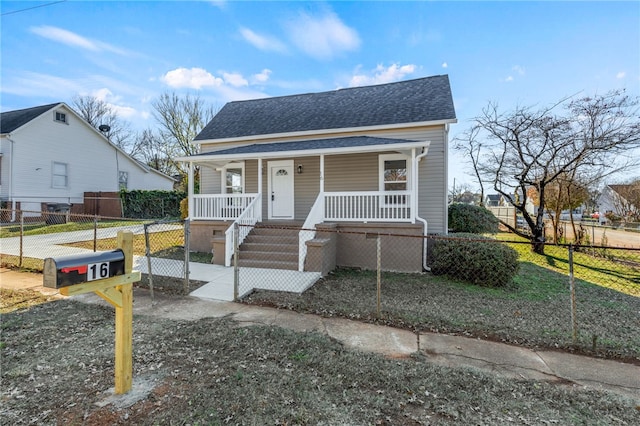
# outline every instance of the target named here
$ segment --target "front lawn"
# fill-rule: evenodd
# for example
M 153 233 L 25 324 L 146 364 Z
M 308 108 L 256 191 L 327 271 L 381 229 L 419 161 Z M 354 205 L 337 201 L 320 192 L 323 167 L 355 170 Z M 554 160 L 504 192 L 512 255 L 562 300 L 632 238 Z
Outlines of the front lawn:
M 505 288 L 486 288 L 455 281 L 428 273 L 418 274 L 382 273 L 381 286 L 381 316 L 377 311 L 377 276 L 375 271 L 339 269 L 301 295 L 284 292 L 255 291 L 244 300 L 250 304 L 262 304 L 328 316 L 338 316 L 373 322 L 377 322 L 414 330 L 467 335 L 534 347 L 556 348 L 612 358 L 640 361 L 640 269 L 632 262 L 623 262 L 581 253 L 575 256 L 577 319 L 579 338 L 576 346 L 572 340 L 571 305 L 566 249 L 547 245 L 546 256 L 533 255 L 526 245 L 520 245 L 520 269 L 512 285 Z

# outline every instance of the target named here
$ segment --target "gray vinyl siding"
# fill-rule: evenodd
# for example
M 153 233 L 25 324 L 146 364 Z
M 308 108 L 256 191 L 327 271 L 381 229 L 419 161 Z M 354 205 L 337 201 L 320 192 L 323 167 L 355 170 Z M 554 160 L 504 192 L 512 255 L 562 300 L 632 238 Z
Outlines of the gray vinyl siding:
M 418 211 L 418 215 L 427 220 L 428 225 L 427 233 L 446 233 L 447 209 L 446 201 L 447 195 L 447 180 L 448 182 L 446 163 L 447 146 L 445 146 L 445 133 L 443 128 L 428 133 L 427 139 L 431 141 L 430 147 L 427 156 L 420 162 L 418 174 L 419 178 L 418 187 L 419 192 Z
M 378 162 L 379 153 L 365 153 L 363 154 L 354 154 L 338 156 L 325 156 L 325 191 L 330 192 L 353 191 L 379 191 Z
M 258 164 L 258 160 L 247 160 L 244 165 L 245 181 L 245 193 L 253 194 L 258 193 L 258 169 L 257 171 Z
M 445 233 L 447 212 L 446 198 L 448 181 L 446 160 L 448 147 L 445 141 L 445 126 L 432 126 L 407 130 L 397 129 L 373 132 L 349 132 L 350 136 L 363 135 L 431 142 L 428 154 L 420 163 L 418 173 L 419 180 L 418 185 L 419 194 L 418 215 L 428 221 L 428 233 Z M 379 155 L 391 152 L 369 153 L 325 156 L 325 179 L 324 186 L 326 192 L 355 191 L 379 191 Z M 295 220 L 304 220 L 309 212 L 319 192 L 319 157 L 294 157 L 294 168 L 296 172 L 294 179 Z M 220 193 L 220 173 L 202 167 L 201 193 Z M 257 160 L 245 161 L 246 184 L 245 189 L 247 193 L 257 192 Z M 290 159 L 289 157 L 269 160 L 263 160 L 263 216 L 267 219 L 268 162 Z M 241 143 L 203 144 L 202 148 L 203 152 L 252 143 L 275 142 L 275 140 L 248 140 Z M 303 164 L 303 174 L 297 174 L 297 167 Z M 286 138 L 285 141 L 305 138 Z
M 215 168 L 205 165 L 200 165 L 200 194 L 219 194 L 221 191 L 221 172 L 215 170 Z
M 294 169 L 296 172 L 294 180 L 295 220 L 305 220 L 311 209 L 319 193 L 320 177 L 320 157 L 302 157 L 294 159 Z M 297 174 L 297 167 L 300 165 L 304 166 L 302 174 Z

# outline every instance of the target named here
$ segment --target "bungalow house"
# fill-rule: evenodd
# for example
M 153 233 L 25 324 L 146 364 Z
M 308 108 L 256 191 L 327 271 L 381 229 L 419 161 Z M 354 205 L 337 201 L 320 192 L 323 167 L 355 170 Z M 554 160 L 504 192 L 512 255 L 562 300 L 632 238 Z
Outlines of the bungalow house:
M 64 103 L 55 103 L 25 109 L 3 112 L 0 117 L 0 198 L 4 204 L 14 210 L 19 209 L 27 211 L 27 215 L 39 216 L 39 212 L 47 210 L 47 205 L 61 204 L 72 205 L 73 212 L 84 214 L 85 192 L 117 194 L 120 188 L 146 190 L 156 189 L 173 190 L 174 179 L 142 164 L 125 153 Z
M 254 100 L 231 102 L 225 105 L 193 141 L 200 146 L 200 154 L 178 159 L 189 163 L 189 210 L 192 249 L 208 252 L 213 248 L 215 263 L 231 265 L 236 228 L 241 252 L 240 259 L 250 265 L 255 244 L 241 244 L 263 224 L 289 226 L 295 228 L 294 252 L 274 263 L 276 267 L 305 271 L 318 269 L 308 261 L 307 250 L 321 250 L 324 266 L 319 268 L 326 272 L 326 265 L 335 266 L 375 267 L 375 254 L 366 256 L 359 248 L 376 241 L 366 236 L 384 234 L 420 236 L 447 233 L 447 160 L 449 127 L 456 119 L 448 76 L 442 75 L 401 82 Z M 411 255 L 383 266 L 390 270 L 421 271 L 427 267 L 425 238 L 413 238 L 415 247 Z M 197 167 L 200 174 L 200 194 L 194 194 L 193 178 Z M 275 259 L 279 254 L 275 244 L 264 243 L 263 248 Z

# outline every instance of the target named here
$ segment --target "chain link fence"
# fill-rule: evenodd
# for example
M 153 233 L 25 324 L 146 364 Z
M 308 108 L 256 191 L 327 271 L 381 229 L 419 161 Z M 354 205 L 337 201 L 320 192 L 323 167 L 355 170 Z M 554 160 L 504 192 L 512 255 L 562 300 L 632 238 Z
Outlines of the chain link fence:
M 531 243 L 505 233 L 490 239 L 466 235 L 422 236 L 409 226 L 389 229 L 373 226 L 364 230 L 348 225 L 335 226 L 323 224 L 314 230 L 297 227 L 255 226 L 243 241 L 237 241 L 234 254 L 236 297 L 246 303 L 254 303 L 331 316 L 335 315 L 374 321 L 422 331 L 452 332 L 505 341 L 572 349 L 609 351 L 623 357 L 640 358 L 640 233 L 626 234 L 630 247 L 593 245 L 545 244 L 543 254 L 534 253 Z M 302 244 L 296 247 L 296 237 Z
M 189 271 L 189 221 L 158 221 L 144 224 L 145 253 L 148 278 L 147 282 L 153 299 L 154 288 L 161 288 L 165 293 L 180 292 L 180 281 L 182 281 L 182 294 L 188 294 L 190 290 Z
M 236 234 L 242 237 L 234 245 L 233 267 L 237 270 L 237 293 L 240 298 L 255 289 L 265 289 L 301 293 L 320 278 L 329 275 L 335 268 L 376 271 L 378 275 L 385 272 L 444 275 L 484 287 L 508 287 L 524 270 L 542 277 L 553 271 L 561 282 L 568 283 L 572 271 L 576 278 L 594 284 L 640 294 L 640 234 L 628 233 L 629 243 L 636 241 L 638 247 L 560 244 L 545 243 L 544 254 L 535 254 L 531 242 L 519 240 L 512 234 L 500 234 L 501 239 L 484 238 L 471 236 L 425 236 L 411 233 L 412 228 L 397 227 L 393 231 L 341 229 L 331 225 L 319 225 L 317 229 L 304 229 L 299 226 L 263 225 L 236 225 Z M 504 270 L 499 261 L 510 253 L 506 250 L 513 252 L 515 268 Z M 449 247 L 457 241 L 469 242 L 461 247 Z M 528 271 L 527 265 L 535 265 L 534 271 Z
M 143 280 L 137 285 L 175 294 L 187 294 L 191 288 L 200 284 L 189 281 L 189 224 L 185 221 L 155 221 L 76 214 L 67 211 L 29 211 L 2 209 L 0 213 L 0 261 L 3 265 L 42 271 L 44 258 L 77 255 L 89 252 L 113 250 L 117 248 L 117 232 L 123 230 L 134 233 L 134 268 L 142 272 Z

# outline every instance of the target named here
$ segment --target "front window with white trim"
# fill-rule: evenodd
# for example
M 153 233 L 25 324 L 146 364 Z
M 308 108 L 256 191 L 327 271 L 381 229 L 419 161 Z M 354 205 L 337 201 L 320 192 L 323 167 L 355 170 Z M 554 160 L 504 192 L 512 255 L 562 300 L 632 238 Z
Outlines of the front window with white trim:
M 53 162 L 52 169 L 52 188 L 67 188 L 68 184 L 68 165 L 65 163 Z
M 240 194 L 244 193 L 244 162 L 239 162 L 237 163 L 230 163 L 225 166 L 222 171 L 222 192 L 225 194 Z
M 401 154 L 384 154 L 379 156 L 379 173 L 380 185 L 379 190 L 383 192 L 406 191 L 410 189 L 410 160 L 408 156 Z M 385 204 L 406 204 L 406 196 L 399 194 L 397 196 L 393 195 L 384 196 Z

